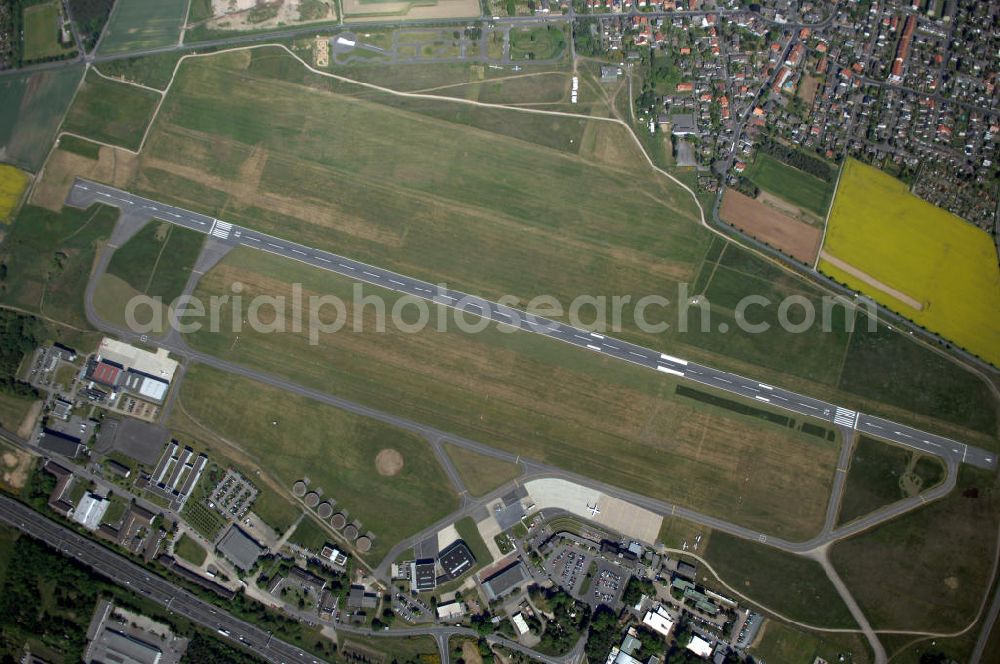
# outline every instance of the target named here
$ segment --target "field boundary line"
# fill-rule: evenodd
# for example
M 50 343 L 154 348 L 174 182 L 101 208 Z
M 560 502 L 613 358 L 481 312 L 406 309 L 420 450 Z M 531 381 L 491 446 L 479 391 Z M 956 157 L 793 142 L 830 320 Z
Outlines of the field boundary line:
M 165 90 L 161 90 L 132 81 L 125 80 L 124 78 L 119 79 L 112 76 L 106 75 L 101 72 L 96 65 L 91 65 L 91 71 L 95 72 L 100 77 L 106 80 L 121 84 L 133 86 L 145 90 L 156 93 L 158 95 L 162 96 L 167 93 Z
M 818 265 L 822 255 L 828 230 L 833 208 L 839 192 L 839 187 L 844 169 L 846 169 L 847 157 L 842 162 L 839 170 L 834 190 L 830 200 L 823 226 L 823 232 L 818 250 L 816 259 L 813 266 L 813 270 L 818 272 Z

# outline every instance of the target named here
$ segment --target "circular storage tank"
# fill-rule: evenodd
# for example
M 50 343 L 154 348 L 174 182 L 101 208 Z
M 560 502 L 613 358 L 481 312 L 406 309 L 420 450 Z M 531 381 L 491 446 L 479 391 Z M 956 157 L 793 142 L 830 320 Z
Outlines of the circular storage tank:
M 305 495 L 305 503 L 309 508 L 314 508 L 318 505 L 319 501 L 319 494 L 315 492 L 311 492 Z
M 335 529 L 339 530 L 343 529 L 346 524 L 346 517 L 343 513 L 338 513 L 333 515 L 331 519 L 331 524 Z
M 355 546 L 357 550 L 362 553 L 368 552 L 371 547 L 371 539 L 367 536 L 362 536 L 357 539 Z
M 358 532 L 357 528 L 353 525 L 349 525 L 344 528 L 343 533 L 345 537 L 350 541 L 354 541 L 358 536 Z
M 330 517 L 333 513 L 333 509 L 332 505 L 328 502 L 324 501 L 318 505 L 317 512 L 320 517 L 325 519 Z
M 304 496 L 307 488 L 305 482 L 300 480 L 294 483 L 293 488 L 293 494 L 298 497 Z

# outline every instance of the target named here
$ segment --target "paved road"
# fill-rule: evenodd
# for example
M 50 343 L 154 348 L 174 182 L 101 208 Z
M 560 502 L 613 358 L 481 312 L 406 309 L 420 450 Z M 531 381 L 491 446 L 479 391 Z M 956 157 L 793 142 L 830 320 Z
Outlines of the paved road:
M 757 401 L 801 415 L 813 417 L 928 453 L 991 470 L 998 466 L 994 453 L 908 426 L 848 409 L 755 380 L 688 361 L 617 339 L 538 316 L 472 295 L 413 278 L 348 258 L 238 226 L 201 214 L 131 194 L 116 188 L 78 178 L 74 183 L 67 200 L 68 204 L 84 208 L 96 202 L 116 207 L 131 215 L 146 215 L 206 234 L 221 242 L 256 249 L 294 260 L 353 279 L 450 307 L 470 315 L 526 331 L 544 335 L 575 346 Z
M 315 657 L 210 604 L 99 544 L 63 526 L 53 522 L 26 506 L 6 496 L 0 495 L 0 520 L 56 548 L 65 555 L 77 560 L 111 581 L 127 588 L 208 629 L 216 631 L 219 636 L 238 643 L 266 661 L 277 663 L 288 662 L 310 664 L 320 661 Z

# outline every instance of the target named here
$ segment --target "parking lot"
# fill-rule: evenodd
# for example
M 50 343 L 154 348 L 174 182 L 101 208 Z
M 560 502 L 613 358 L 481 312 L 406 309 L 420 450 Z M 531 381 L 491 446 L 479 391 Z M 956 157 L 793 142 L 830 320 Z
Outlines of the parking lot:
M 561 545 L 548 560 L 546 564 L 546 570 L 553 581 L 575 596 L 579 596 L 584 580 L 594 555 L 571 545 Z
M 592 604 L 602 603 L 611 607 L 616 608 L 626 584 L 631 575 L 627 570 L 603 558 L 598 558 L 596 571 L 592 581 L 589 596 L 583 599 Z

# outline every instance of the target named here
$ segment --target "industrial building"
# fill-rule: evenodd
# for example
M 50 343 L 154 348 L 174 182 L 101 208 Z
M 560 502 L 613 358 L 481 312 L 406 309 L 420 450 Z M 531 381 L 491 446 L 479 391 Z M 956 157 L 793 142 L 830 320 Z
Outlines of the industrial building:
M 531 578 L 521 561 L 516 561 L 503 569 L 484 580 L 482 584 L 488 598 L 491 601 L 502 596 Z
M 463 540 L 456 540 L 442 551 L 439 556 L 438 560 L 442 568 L 445 580 L 452 580 L 472 570 L 476 562 L 474 557 L 468 547 Z
M 244 571 L 251 569 L 260 555 L 264 552 L 265 548 L 244 531 L 236 525 L 232 525 L 219 542 L 217 548 L 223 555 L 235 565 Z

